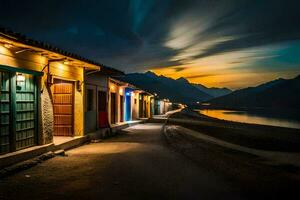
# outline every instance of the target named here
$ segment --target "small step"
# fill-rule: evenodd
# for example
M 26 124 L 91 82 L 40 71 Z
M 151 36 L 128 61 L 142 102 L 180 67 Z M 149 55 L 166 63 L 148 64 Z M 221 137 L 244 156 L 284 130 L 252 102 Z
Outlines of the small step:
M 53 153 L 57 156 L 66 156 L 65 151 L 62 149 L 60 149 L 56 151 Z

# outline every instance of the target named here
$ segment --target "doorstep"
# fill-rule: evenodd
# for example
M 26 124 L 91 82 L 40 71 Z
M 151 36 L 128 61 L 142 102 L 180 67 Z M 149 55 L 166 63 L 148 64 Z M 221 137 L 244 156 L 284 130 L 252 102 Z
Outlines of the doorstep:
M 31 147 L 21 150 L 5 154 L 0 156 L 0 169 L 29 159 L 36 157 L 50 151 L 54 148 L 54 144 L 52 143 L 49 144 Z
M 84 136 L 67 137 L 61 136 L 55 136 L 53 137 L 54 149 L 52 151 L 62 150 L 66 150 L 82 145 L 87 142 L 89 141 L 89 137 L 86 135 Z
M 31 147 L 21 150 L 9 153 L 2 155 L 0 155 L 0 169 L 19 163 L 28 160 L 46 153 L 51 151 L 54 152 L 58 150 L 66 150 L 79 146 L 83 144 L 89 140 L 89 136 L 68 137 L 58 137 L 54 136 L 53 143 Z

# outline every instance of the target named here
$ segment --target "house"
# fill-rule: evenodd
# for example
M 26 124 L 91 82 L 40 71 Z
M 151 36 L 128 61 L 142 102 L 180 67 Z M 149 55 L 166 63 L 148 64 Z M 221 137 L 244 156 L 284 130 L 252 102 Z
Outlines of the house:
M 162 115 L 169 111 L 173 109 L 173 105 L 172 102 L 171 102 L 167 99 L 160 99 L 156 97 L 155 96 L 154 103 L 154 114 L 157 115 Z
M 138 120 L 136 119 L 147 118 L 151 118 L 154 113 L 154 108 L 153 95 L 138 88 L 134 86 L 129 84 L 125 89 L 125 97 L 126 95 L 125 102 L 125 121 Z
M 113 74 L 114 76 L 119 75 L 123 75 L 124 73 L 115 69 L 106 67 L 106 68 L 100 71 L 86 71 L 85 76 L 85 86 L 86 90 L 85 101 L 85 132 L 88 133 L 96 131 L 101 128 L 110 128 L 111 118 L 113 118 L 116 122 L 117 114 L 117 100 L 116 93 L 120 92 L 121 87 L 119 88 L 120 84 L 115 84 L 110 78 Z M 111 99 L 111 91 L 115 94 L 113 98 L 114 103 L 112 104 L 110 103 Z M 111 117 L 110 111 L 113 109 L 114 116 Z
M 107 69 L 98 72 L 96 71 L 87 71 L 85 77 L 86 96 L 85 115 L 85 129 L 86 133 L 97 132 L 104 136 L 110 134 L 109 130 L 104 130 L 124 124 L 131 121 L 137 120 L 141 118 L 148 118 L 152 116 L 151 105 L 154 110 L 154 105 L 151 101 L 153 95 L 137 88 L 135 86 L 120 80 L 117 78 L 125 74 L 123 72 L 113 69 L 105 68 Z
M 84 120 L 85 110 L 84 105 L 90 105 L 85 103 L 85 72 L 89 73 L 93 71 L 115 71 L 103 65 L 51 46 L 47 44 L 30 39 L 22 35 L 10 31 L 6 29 L 0 28 L 0 78 L 1 108 L 0 116 L 1 120 L 0 127 L 0 154 L 11 152 L 38 145 L 52 143 L 55 138 L 66 137 L 83 136 L 85 132 L 85 127 Z M 105 106 L 101 101 L 98 107 Z M 98 93 L 102 99 L 102 93 Z

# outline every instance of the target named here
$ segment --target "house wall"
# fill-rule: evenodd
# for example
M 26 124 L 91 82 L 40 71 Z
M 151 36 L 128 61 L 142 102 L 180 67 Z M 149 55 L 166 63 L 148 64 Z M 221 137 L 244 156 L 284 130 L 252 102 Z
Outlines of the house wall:
M 32 71 L 41 72 L 43 68 L 47 63 L 47 59 L 37 54 L 32 53 L 27 51 L 17 54 L 11 49 L 6 48 L 2 45 L 0 45 L 0 65 L 2 65 L 23 70 L 23 69 Z M 51 116 L 51 110 L 43 113 L 43 110 L 49 106 L 49 101 L 45 100 L 45 96 L 49 96 L 49 94 L 41 95 L 42 79 L 38 78 L 37 84 L 39 89 L 41 89 L 37 91 L 37 101 L 39 102 L 37 115 L 39 120 L 37 121 L 42 122 L 50 116 Z M 45 124 L 39 122 L 38 131 L 38 144 L 46 144 L 52 142 L 52 123 L 45 120 Z M 42 114 L 45 113 L 45 115 Z

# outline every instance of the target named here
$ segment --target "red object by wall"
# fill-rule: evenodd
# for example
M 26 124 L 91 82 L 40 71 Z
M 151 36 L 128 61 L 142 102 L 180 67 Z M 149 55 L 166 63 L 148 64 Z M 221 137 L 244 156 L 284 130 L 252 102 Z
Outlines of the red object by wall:
M 108 118 L 108 112 L 106 111 L 100 111 L 99 114 L 98 118 L 99 120 L 99 127 L 102 128 L 109 127 Z

